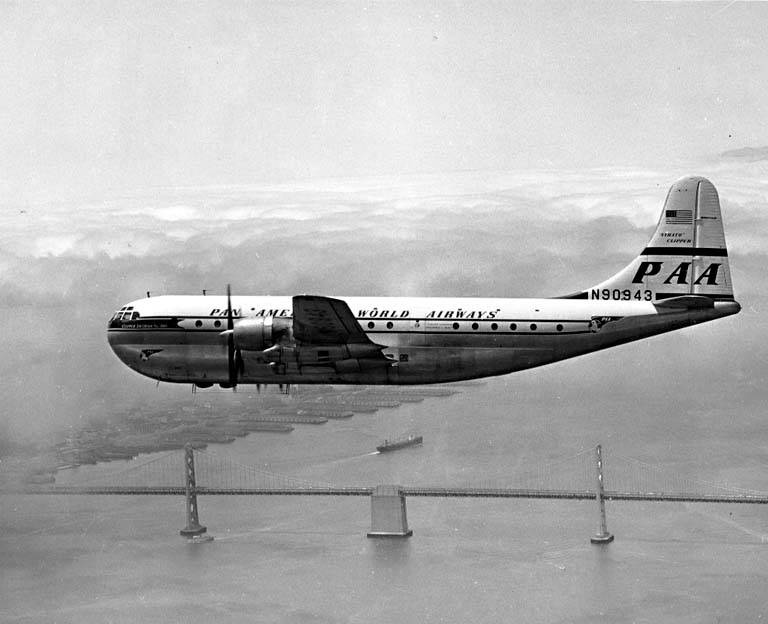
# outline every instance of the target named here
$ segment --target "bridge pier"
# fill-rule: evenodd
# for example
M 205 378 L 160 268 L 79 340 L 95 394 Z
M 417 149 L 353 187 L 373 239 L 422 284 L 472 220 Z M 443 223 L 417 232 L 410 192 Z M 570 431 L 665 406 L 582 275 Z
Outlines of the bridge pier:
M 367 537 L 410 537 L 413 532 L 408 528 L 407 519 L 406 500 L 401 488 L 394 485 L 379 485 L 371 492 L 371 530 L 367 533 Z
M 200 525 L 198 513 L 194 460 L 194 450 L 191 444 L 185 445 L 185 482 L 186 526 L 179 531 L 181 535 L 191 539 L 200 538 L 208 529 L 204 526 Z
M 590 538 L 591 543 L 596 544 L 608 544 L 614 540 L 614 535 L 608 532 L 607 525 L 604 498 L 603 466 L 601 446 L 599 443 L 595 448 L 596 454 L 596 501 L 598 506 L 599 518 L 599 523 L 598 532 Z

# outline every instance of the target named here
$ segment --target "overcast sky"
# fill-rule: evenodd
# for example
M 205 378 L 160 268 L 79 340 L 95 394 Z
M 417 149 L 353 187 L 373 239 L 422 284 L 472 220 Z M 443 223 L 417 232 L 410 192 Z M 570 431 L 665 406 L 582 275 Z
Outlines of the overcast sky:
M 238 3 L 20 3 L 0 3 L 0 321 L 5 353 L 0 365 L 0 386 L 5 402 L 0 434 L 24 438 L 137 399 L 158 397 L 154 384 L 123 367 L 106 345 L 106 321 L 113 310 L 145 293 L 222 291 L 228 281 L 242 294 L 311 292 L 330 295 L 554 296 L 594 284 L 616 272 L 644 246 L 670 184 L 684 174 L 706 174 L 720 190 L 736 294 L 746 308 L 740 316 L 583 360 L 579 367 L 552 369 L 581 384 L 610 380 L 632 401 L 641 400 L 646 383 L 662 383 L 672 393 L 682 361 L 689 388 L 713 392 L 713 370 L 739 392 L 738 401 L 759 408 L 768 371 L 765 264 L 768 241 L 768 155 L 765 150 L 720 157 L 724 151 L 768 145 L 768 3 Z M 657 363 L 661 370 L 638 370 L 638 353 Z
M 3 2 L 0 7 L 0 189 L 16 200 L 31 196 L 94 195 L 125 188 L 276 181 L 325 177 L 530 167 L 579 167 L 668 163 L 748 145 L 768 145 L 768 37 L 768 3 L 480 2 L 96 2 Z

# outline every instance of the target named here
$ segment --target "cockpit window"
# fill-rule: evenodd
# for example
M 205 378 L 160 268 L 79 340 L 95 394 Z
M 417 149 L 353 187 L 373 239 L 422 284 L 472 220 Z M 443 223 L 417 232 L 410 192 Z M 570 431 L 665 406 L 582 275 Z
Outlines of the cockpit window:
M 121 309 L 114 313 L 109 322 L 111 327 L 113 323 L 118 322 L 116 326 L 120 326 L 120 321 L 127 321 L 136 320 L 140 318 L 140 313 L 131 306 L 125 306 L 121 308 Z
M 109 328 L 116 327 L 120 327 L 120 319 L 122 318 L 123 310 L 121 309 L 113 314 L 109 321 L 108 326 Z

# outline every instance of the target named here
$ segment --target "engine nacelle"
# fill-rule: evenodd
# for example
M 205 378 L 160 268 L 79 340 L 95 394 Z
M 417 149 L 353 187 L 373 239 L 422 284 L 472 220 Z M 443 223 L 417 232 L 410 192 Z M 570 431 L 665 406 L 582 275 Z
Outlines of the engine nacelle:
M 245 318 L 235 322 L 233 328 L 234 343 L 236 348 L 245 351 L 262 351 L 277 344 L 284 343 L 292 341 L 292 319 L 285 317 L 264 316 L 266 317 Z

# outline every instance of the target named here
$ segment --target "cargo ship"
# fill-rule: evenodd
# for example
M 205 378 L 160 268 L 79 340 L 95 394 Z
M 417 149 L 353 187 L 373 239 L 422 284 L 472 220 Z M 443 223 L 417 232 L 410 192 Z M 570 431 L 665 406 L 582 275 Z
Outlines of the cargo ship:
M 384 443 L 376 447 L 377 451 L 381 452 L 385 452 L 397 450 L 411 446 L 422 444 L 424 438 L 420 435 L 416 435 L 410 434 L 406 436 L 394 439 L 388 439 L 384 441 Z

